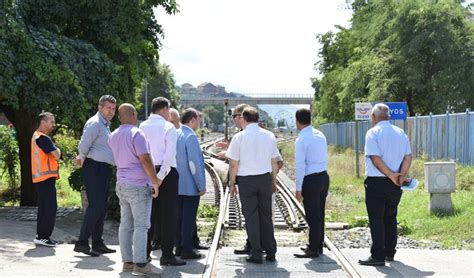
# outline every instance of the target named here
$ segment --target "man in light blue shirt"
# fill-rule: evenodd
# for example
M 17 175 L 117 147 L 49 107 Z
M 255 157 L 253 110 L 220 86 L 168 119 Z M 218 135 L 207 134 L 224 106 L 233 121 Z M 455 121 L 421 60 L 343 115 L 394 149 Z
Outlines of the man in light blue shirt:
M 399 186 L 408 181 L 406 177 L 410 168 L 412 159 L 410 146 L 407 136 L 403 130 L 393 125 L 389 121 L 389 108 L 385 104 L 379 103 L 374 106 L 371 114 L 373 126 L 366 134 L 365 143 L 366 179 L 364 183 L 365 187 L 366 204 L 369 220 L 372 240 L 371 255 L 367 260 L 358 260 L 361 265 L 381 266 L 385 265 L 385 261 L 393 261 L 396 250 L 397 238 L 397 208 L 401 198 L 402 192 Z
M 79 238 L 74 247 L 74 251 L 84 253 L 95 257 L 101 254 L 117 252 L 105 246 L 102 236 L 105 216 L 107 208 L 108 192 L 112 174 L 112 166 L 115 165 L 112 151 L 108 145 L 108 141 L 110 134 L 110 122 L 115 115 L 116 105 L 116 100 L 113 96 L 105 95 L 99 99 L 98 112 L 87 121 L 84 127 L 82 136 L 78 148 L 79 154 L 74 161 L 82 170 L 84 178 L 88 203 L 81 228 Z M 89 246 L 89 238 L 92 237 L 92 250 Z
M 177 168 L 179 175 L 179 184 L 177 204 L 178 208 L 178 227 L 176 237 L 177 254 L 181 254 L 181 259 L 197 259 L 201 258 L 201 254 L 197 253 L 193 250 L 193 234 L 195 229 L 196 219 L 200 198 L 206 191 L 206 185 L 204 163 L 204 159 L 198 139 L 195 132 L 199 126 L 200 120 L 198 111 L 192 108 L 188 108 L 183 112 L 181 120 L 181 129 L 178 130 L 178 136 L 176 148 L 176 158 Z
M 327 161 L 328 157 L 327 148 L 327 142 L 323 133 L 311 126 L 311 113 L 309 109 L 303 108 L 296 111 L 296 125 L 300 132 L 295 143 L 296 194 L 296 198 L 300 201 L 303 200 L 307 220 L 309 227 L 309 245 L 304 249 L 302 254 L 293 254 L 298 258 L 308 258 L 317 257 L 323 252 L 325 209 L 325 205 L 329 187 L 329 177 L 327 173 Z

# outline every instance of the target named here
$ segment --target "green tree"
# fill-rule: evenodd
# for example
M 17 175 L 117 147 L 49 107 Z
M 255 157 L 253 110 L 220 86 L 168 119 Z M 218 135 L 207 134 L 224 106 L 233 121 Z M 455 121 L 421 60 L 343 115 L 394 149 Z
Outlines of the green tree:
M 171 106 L 176 108 L 179 102 L 180 95 L 176 87 L 174 76 L 169 66 L 165 64 L 156 63 L 156 68 L 154 72 L 148 81 L 147 89 L 148 93 L 148 112 L 151 113 L 151 103 L 152 99 L 160 96 L 165 97 L 171 101 Z M 146 105 L 145 98 L 145 88 L 141 92 L 140 100 L 139 115 L 139 119 L 145 119 L 145 109 L 144 105 Z
M 155 70 L 153 66 L 158 57 L 159 37 L 162 31 L 153 14 L 153 7 L 161 5 L 170 13 L 176 11 L 176 4 L 174 0 L 139 1 L 121 0 L 88 1 L 84 0 L 72 1 L 46 0 L 40 1 L 28 0 L 2 1 L 3 6 L 0 10 L 0 85 L 0 108 L 14 125 L 17 132 L 21 170 L 21 205 L 34 205 L 36 200 L 31 181 L 30 142 L 35 126 L 36 115 L 43 110 L 55 113 L 57 122 L 73 130 L 80 131 L 85 121 L 96 109 L 99 96 L 106 93 L 116 96 L 120 101 L 137 102 L 143 78 Z
M 461 5 L 462 1 L 448 0 L 404 0 L 400 1 L 392 0 L 384 1 L 380 0 L 366 1 L 353 1 L 353 10 L 352 25 L 350 29 L 339 28 L 338 34 L 328 33 L 317 36 L 322 46 L 319 54 L 322 60 L 317 66 L 323 76 L 315 87 L 315 96 L 318 122 L 352 120 L 354 102 L 365 101 L 407 101 L 410 115 L 417 112 L 425 114 L 429 112 L 442 113 L 449 107 L 457 111 L 474 106 L 474 82 L 472 78 L 474 65 L 474 23 L 468 19 L 469 10 Z

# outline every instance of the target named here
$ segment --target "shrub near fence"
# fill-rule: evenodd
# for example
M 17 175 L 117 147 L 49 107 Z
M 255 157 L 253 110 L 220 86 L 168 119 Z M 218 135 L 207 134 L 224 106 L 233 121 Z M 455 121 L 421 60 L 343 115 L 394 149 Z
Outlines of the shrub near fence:
M 406 121 L 398 120 L 392 120 L 391 122 L 396 125 L 405 130 L 409 138 L 412 151 L 415 157 L 425 154 L 431 160 L 453 160 L 466 165 L 474 165 L 474 113 L 468 109 L 465 113 L 448 113 L 439 115 L 435 115 L 408 117 Z M 361 121 L 357 123 L 353 122 L 349 122 L 322 124 L 319 129 L 325 134 L 328 144 L 355 149 L 355 129 L 357 125 L 359 143 L 357 149 L 363 152 L 364 148 L 366 131 L 371 127 L 371 123 L 367 121 Z

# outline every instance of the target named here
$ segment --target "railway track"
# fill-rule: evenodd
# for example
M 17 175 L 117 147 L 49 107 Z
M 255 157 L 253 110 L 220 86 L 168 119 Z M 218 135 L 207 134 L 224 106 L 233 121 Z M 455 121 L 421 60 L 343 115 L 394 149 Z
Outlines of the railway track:
M 241 211 L 241 204 L 238 196 L 230 196 L 227 186 L 222 182 L 217 172 L 213 167 L 212 162 L 206 162 L 206 169 L 210 175 L 216 189 L 215 191 L 216 205 L 219 204 L 219 213 L 212 243 L 207 259 L 205 272 L 203 273 L 203 277 L 213 277 L 216 264 L 217 254 L 224 229 L 244 229 L 245 221 Z M 274 196 L 275 210 L 274 224 L 276 228 L 290 230 L 297 232 L 308 228 L 303 207 L 296 199 L 293 193 L 287 185 L 279 178 L 277 178 L 277 192 Z M 325 245 L 334 255 L 340 265 L 349 277 L 360 277 L 360 275 L 339 250 L 326 236 L 324 241 Z M 217 157 L 211 150 L 213 145 L 222 138 L 214 139 L 202 144 L 203 150 L 208 157 L 213 158 Z M 279 140 L 279 143 L 292 141 L 295 138 L 286 138 Z

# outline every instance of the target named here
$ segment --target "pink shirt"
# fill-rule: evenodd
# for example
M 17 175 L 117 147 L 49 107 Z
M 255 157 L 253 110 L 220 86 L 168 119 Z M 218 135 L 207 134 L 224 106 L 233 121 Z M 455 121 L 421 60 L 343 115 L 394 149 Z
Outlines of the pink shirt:
M 124 183 L 128 185 L 145 186 L 151 183 L 139 159 L 139 156 L 145 154 L 149 154 L 150 150 L 149 145 L 144 133 L 136 126 L 126 124 L 128 125 L 122 125 L 113 132 L 110 137 L 108 143 L 112 150 L 116 166 L 117 166 L 117 182 Z

